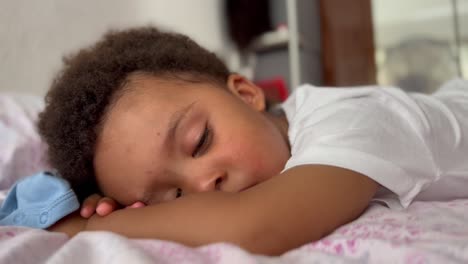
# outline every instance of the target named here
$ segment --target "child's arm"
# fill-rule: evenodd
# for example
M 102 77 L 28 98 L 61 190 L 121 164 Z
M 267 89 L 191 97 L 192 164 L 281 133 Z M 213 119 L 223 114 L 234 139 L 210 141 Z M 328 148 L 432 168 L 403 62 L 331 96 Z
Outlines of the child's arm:
M 362 174 L 336 167 L 317 165 L 304 165 L 289 170 L 244 192 L 233 194 L 221 192 L 200 193 L 178 199 L 173 202 L 129 210 L 119 210 L 105 217 L 94 216 L 90 218 L 86 226 L 86 230 L 109 230 L 129 237 L 167 239 L 193 246 L 203 245 L 208 243 L 224 241 L 235 243 L 252 252 L 266 254 L 279 254 L 308 242 L 316 240 L 328 234 L 338 227 L 355 219 L 362 213 L 377 190 L 377 183 Z
M 71 237 L 75 235 L 79 232 L 86 230 L 86 226 L 88 221 L 89 220 L 80 216 L 78 211 L 76 211 L 72 213 L 61 219 L 53 225 L 46 229 L 49 231 L 65 233 L 69 236 Z

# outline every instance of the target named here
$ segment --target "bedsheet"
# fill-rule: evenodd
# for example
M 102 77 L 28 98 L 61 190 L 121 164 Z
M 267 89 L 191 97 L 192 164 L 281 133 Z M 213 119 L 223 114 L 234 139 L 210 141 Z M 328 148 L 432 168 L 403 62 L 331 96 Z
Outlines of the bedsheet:
M 222 243 L 212 244 L 196 248 L 192 248 L 169 241 L 142 239 L 130 239 L 108 232 L 83 232 L 69 240 L 67 235 L 26 228 L 10 227 L 0 227 L 0 263 L 227 263 L 337 263 L 468 263 L 468 198 L 446 202 L 415 202 L 406 211 L 393 211 L 379 204 L 372 204 L 360 218 L 338 229 L 328 236 L 320 240 L 289 251 L 277 257 L 254 255 L 232 244 Z
M 44 106 L 44 102 L 41 97 L 27 94 L 0 93 L 0 190 L 8 189 L 15 181 L 23 177 L 28 176 L 42 170 L 50 169 L 45 154 L 47 148 L 45 143 L 41 141 L 39 134 L 37 133 L 36 124 L 38 118 L 38 114 Z

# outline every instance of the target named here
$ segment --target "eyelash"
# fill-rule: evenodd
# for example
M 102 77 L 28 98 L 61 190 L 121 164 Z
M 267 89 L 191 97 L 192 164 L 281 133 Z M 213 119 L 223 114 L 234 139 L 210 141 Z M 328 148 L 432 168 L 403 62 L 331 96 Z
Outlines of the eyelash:
M 208 125 L 205 125 L 205 128 L 202 135 L 201 136 L 197 145 L 196 145 L 192 154 L 192 157 L 196 158 L 206 152 L 210 145 L 212 136 L 212 132 Z
M 201 135 L 199 140 L 193 151 L 192 156 L 193 158 L 197 157 L 206 152 L 210 145 L 212 136 L 212 132 L 210 128 L 209 129 L 208 124 L 206 124 L 202 135 Z M 175 197 L 176 199 L 181 197 L 183 195 L 183 191 L 180 187 L 176 189 Z M 143 199 L 145 204 L 149 204 L 149 199 Z
M 208 125 L 206 124 L 202 135 L 201 135 L 199 140 L 193 151 L 192 155 L 193 159 L 201 155 L 207 151 L 210 145 L 212 136 L 212 132 Z M 182 192 L 183 192 L 181 188 L 177 188 L 176 191 L 176 198 L 178 198 L 182 196 Z
M 182 196 L 182 189 L 181 188 L 177 188 L 176 191 L 176 199 Z

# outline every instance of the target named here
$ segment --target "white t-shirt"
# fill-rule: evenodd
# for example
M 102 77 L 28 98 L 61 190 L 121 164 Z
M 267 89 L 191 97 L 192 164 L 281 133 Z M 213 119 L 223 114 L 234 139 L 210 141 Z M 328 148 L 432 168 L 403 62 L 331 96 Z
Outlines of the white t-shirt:
M 468 80 L 455 80 L 448 83 L 432 95 L 406 93 L 396 88 L 371 86 L 351 88 L 319 88 L 308 85 L 300 86 L 282 105 L 289 123 L 288 134 L 291 146 L 291 157 L 286 164 L 285 169 L 304 164 L 320 164 L 336 166 L 352 170 L 370 177 L 381 185 L 374 199 L 385 203 L 392 208 L 406 207 L 414 200 L 445 200 L 468 197 Z

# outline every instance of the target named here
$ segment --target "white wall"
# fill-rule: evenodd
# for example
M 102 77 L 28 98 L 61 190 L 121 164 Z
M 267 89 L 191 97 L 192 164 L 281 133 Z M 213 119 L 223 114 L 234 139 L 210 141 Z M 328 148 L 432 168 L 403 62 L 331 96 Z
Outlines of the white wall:
M 233 54 L 233 50 L 227 36 L 222 1 L 216 0 L 83 0 L 76 1 L 69 0 L 0 0 L 0 91 L 28 92 L 40 95 L 44 95 L 54 75 L 60 69 L 62 56 L 94 42 L 106 31 L 110 28 L 119 28 L 140 25 L 154 24 L 158 26 L 184 33 L 190 36 L 207 48 L 227 58 Z

